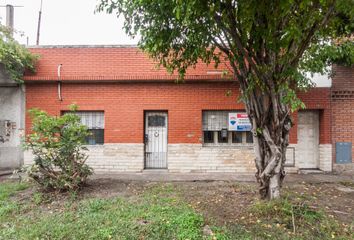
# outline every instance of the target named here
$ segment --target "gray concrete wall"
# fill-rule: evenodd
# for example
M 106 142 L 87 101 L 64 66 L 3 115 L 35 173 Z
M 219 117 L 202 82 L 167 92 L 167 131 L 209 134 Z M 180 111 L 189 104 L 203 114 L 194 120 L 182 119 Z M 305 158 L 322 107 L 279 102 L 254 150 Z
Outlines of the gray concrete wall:
M 0 169 L 9 168 L 15 168 L 20 166 L 23 162 L 23 152 L 21 146 L 21 134 L 23 134 L 25 113 L 25 94 L 24 87 L 18 84 L 11 80 L 4 70 L 3 66 L 0 63 L 0 120 L 9 120 L 12 124 L 10 136 L 5 138 L 5 142 L 0 142 Z M 5 126 L 0 126 L 1 129 Z

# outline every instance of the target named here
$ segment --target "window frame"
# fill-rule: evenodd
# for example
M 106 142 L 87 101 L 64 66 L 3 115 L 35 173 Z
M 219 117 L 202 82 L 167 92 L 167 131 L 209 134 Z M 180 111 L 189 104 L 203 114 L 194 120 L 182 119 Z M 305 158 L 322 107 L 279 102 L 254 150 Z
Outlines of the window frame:
M 104 145 L 105 143 L 105 112 L 102 110 L 80 110 L 73 112 L 69 110 L 63 110 L 62 112 L 61 110 L 61 115 L 63 115 L 67 113 L 102 113 L 103 115 L 103 128 L 89 128 L 87 125 L 83 124 L 83 125 L 87 127 L 88 131 L 92 134 L 92 131 L 97 130 L 102 130 L 102 144 L 100 140 L 98 144 L 97 141 L 94 142 L 96 142 L 95 144 L 91 144 L 89 143 L 89 139 L 92 135 L 85 138 L 85 142 L 86 141 L 84 145 L 87 146 Z M 79 116 L 80 118 L 80 115 L 76 115 Z M 80 120 L 81 122 L 81 117 Z M 96 140 L 98 139 L 94 139 Z
M 228 112 L 227 114 L 232 112 L 239 113 L 243 113 L 246 111 L 238 110 L 202 110 L 202 115 L 201 113 L 202 121 L 202 146 L 209 147 L 245 147 L 250 148 L 254 146 L 254 145 L 253 141 L 252 143 L 247 142 L 247 133 L 252 133 L 252 131 L 230 131 L 227 129 L 228 138 L 228 142 L 227 143 L 223 142 L 221 144 L 218 140 L 219 138 L 219 132 L 221 132 L 221 130 L 217 131 L 218 130 L 204 130 L 204 112 Z M 214 136 L 214 142 L 212 143 L 208 143 L 204 142 L 205 137 L 204 133 L 207 132 L 213 132 Z M 241 132 L 242 134 L 242 142 L 240 143 L 234 143 L 233 140 L 233 132 Z

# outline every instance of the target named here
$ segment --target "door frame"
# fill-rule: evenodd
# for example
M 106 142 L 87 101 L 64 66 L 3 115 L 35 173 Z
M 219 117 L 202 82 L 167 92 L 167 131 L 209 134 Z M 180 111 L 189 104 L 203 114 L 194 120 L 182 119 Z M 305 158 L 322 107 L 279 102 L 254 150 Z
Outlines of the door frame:
M 168 148 L 169 140 L 168 142 L 169 136 L 169 117 L 168 110 L 144 110 L 143 119 L 143 135 L 144 153 L 144 170 L 150 169 L 148 170 L 155 170 L 152 168 L 146 168 L 146 140 L 145 136 L 146 132 L 146 119 L 147 113 L 166 113 L 166 118 L 167 116 L 166 123 L 166 132 L 167 130 L 166 137 L 167 142 L 166 147 L 166 168 L 156 168 L 156 170 L 163 170 L 168 169 Z
M 298 169 L 319 169 L 320 165 L 320 156 L 319 152 L 320 138 L 320 110 L 318 109 L 304 109 L 306 110 L 302 110 L 298 111 L 297 124 L 297 145 L 299 144 L 299 140 L 301 137 L 299 134 L 299 127 L 300 123 L 299 119 L 299 115 L 303 113 L 311 113 L 316 115 L 317 117 L 316 116 L 317 123 L 315 123 L 315 127 L 317 128 L 313 129 L 316 133 L 317 132 L 315 140 L 317 143 L 317 147 L 315 144 L 314 154 L 315 160 L 314 158 L 315 167 L 306 167 L 308 166 L 302 167 L 298 164 L 300 163 L 295 164 L 300 168 Z M 298 156 L 301 155 L 301 149 L 299 149 L 298 146 L 296 152 L 299 154 L 295 154 Z M 298 161 L 297 158 L 296 161 Z

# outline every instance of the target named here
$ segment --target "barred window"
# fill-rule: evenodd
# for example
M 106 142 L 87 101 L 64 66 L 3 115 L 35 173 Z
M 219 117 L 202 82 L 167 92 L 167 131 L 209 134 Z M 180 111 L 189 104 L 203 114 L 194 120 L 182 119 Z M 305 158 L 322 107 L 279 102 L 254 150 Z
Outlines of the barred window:
M 232 132 L 232 143 L 242 143 L 243 138 L 242 133 L 243 132 Z
M 222 145 L 220 146 L 229 145 L 240 145 L 244 144 L 244 145 L 253 143 L 253 136 L 250 130 L 250 126 L 246 127 L 247 128 L 242 127 L 239 129 L 231 128 L 229 125 L 229 114 L 236 114 L 238 111 L 202 111 L 203 141 L 204 145 Z M 246 113 L 239 113 L 244 116 Z M 248 121 L 246 114 L 246 120 Z
M 214 132 L 212 131 L 204 131 L 203 133 L 204 139 L 204 143 L 214 143 Z
M 228 143 L 229 140 L 227 139 L 229 138 L 228 135 L 229 135 L 227 130 L 225 129 L 221 130 L 223 131 L 218 131 L 218 143 Z
M 86 138 L 86 140 L 87 144 L 92 145 L 100 144 L 104 144 L 104 112 L 94 111 L 80 111 L 76 113 L 80 118 L 83 125 L 87 126 L 88 129 L 91 134 Z
M 82 124 L 85 125 L 90 133 L 90 135 L 86 137 L 86 143 L 89 145 L 93 145 L 104 144 L 104 112 L 100 111 L 79 111 L 74 113 L 79 116 Z

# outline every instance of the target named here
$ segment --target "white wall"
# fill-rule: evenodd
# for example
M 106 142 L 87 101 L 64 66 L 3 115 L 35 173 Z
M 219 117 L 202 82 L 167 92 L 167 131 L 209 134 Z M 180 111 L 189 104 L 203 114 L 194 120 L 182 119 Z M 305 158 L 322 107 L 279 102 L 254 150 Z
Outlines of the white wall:
M 316 85 L 316 87 L 331 87 L 332 83 L 331 79 L 327 74 L 323 75 L 319 74 L 314 74 L 314 75 L 315 76 L 311 77 L 311 79 Z
M 16 128 L 12 129 L 10 137 L 4 143 L 0 141 L 0 168 L 14 168 L 18 167 L 22 164 L 23 160 L 23 153 L 21 148 L 21 144 L 20 137 L 21 129 L 24 129 L 24 115 L 25 111 L 24 100 L 24 92 L 22 88 L 15 83 L 9 79 L 1 64 L 0 66 L 0 120 L 8 120 L 16 124 Z

